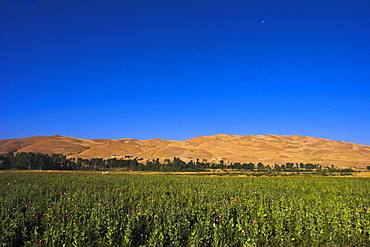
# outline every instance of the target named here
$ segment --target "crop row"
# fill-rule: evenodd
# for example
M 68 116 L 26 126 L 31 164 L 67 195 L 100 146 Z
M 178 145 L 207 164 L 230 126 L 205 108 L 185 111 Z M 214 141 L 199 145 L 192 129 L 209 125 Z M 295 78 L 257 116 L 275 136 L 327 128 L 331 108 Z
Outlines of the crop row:
M 370 246 L 370 180 L 357 178 L 317 178 L 303 177 L 299 178 L 243 177 L 199 177 L 142 175 L 138 176 L 101 175 L 36 174 L 2 174 L 0 178 L 0 246 Z

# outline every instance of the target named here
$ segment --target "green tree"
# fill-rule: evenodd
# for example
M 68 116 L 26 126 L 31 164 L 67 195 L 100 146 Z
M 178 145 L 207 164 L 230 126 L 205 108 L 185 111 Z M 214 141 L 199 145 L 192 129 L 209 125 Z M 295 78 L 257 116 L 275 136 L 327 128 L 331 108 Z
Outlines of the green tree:
M 263 164 L 264 163 L 259 162 L 257 165 L 257 169 L 260 171 L 261 171 L 265 168 Z

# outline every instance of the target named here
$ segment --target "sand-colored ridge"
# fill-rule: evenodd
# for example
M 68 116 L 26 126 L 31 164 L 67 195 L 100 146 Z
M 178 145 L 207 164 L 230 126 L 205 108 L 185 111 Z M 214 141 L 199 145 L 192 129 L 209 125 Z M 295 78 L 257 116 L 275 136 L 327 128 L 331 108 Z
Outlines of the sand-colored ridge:
M 306 136 L 295 135 L 291 136 L 265 135 L 246 135 L 242 136 L 229 134 L 219 134 L 207 136 L 201 136 L 182 141 L 157 139 L 141 140 L 125 138 L 121 139 L 81 139 L 57 135 L 51 136 L 39 136 L 15 139 L 0 140 L 0 153 L 4 154 L 10 151 L 42 153 L 61 153 L 69 157 L 82 158 L 115 158 L 136 157 L 146 159 L 170 159 L 174 157 L 178 157 L 186 161 L 199 159 L 214 162 L 224 160 L 227 164 L 231 162 L 262 162 L 266 164 L 283 164 L 287 162 L 300 163 L 319 163 L 323 165 L 334 165 L 342 168 L 347 167 L 364 168 L 370 165 L 370 146 Z

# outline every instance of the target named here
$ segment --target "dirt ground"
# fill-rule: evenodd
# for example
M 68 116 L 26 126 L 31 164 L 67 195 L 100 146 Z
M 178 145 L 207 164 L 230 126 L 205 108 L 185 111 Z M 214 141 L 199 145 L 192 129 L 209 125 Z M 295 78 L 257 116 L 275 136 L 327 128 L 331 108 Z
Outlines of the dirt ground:
M 242 174 L 238 173 L 238 174 L 218 172 L 161 172 L 139 171 L 119 171 L 109 170 L 108 176 L 111 175 L 171 175 L 204 176 L 216 177 L 221 176 L 230 176 L 245 177 L 249 176 L 253 177 L 253 174 Z M 23 174 L 26 173 L 57 173 L 74 174 L 78 175 L 91 174 L 102 175 L 102 171 L 84 171 L 80 170 L 76 171 L 72 170 L 0 170 L 0 174 L 13 173 Z M 344 177 L 360 178 L 358 177 L 365 178 L 370 178 L 370 171 L 366 171 L 362 172 L 355 172 L 350 175 Z M 298 176 L 293 174 L 292 174 L 292 176 Z M 263 174 L 262 177 L 266 177 Z M 302 174 L 301 176 L 306 176 Z M 338 175 L 334 177 L 339 177 Z
M 370 171 L 368 172 L 363 172 L 353 173 L 353 175 L 351 176 L 356 177 L 363 177 L 370 178 Z

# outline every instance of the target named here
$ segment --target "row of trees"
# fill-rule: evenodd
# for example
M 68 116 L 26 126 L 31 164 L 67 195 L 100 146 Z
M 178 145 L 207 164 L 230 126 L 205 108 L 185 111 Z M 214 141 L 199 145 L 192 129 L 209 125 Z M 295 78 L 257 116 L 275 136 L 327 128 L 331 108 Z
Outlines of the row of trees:
M 31 152 L 27 153 L 23 152 L 17 153 L 10 152 L 6 155 L 0 156 L 0 169 L 17 169 L 40 170 L 105 170 L 109 168 L 118 168 L 136 171 L 205 171 L 202 167 L 197 166 L 193 161 L 187 163 L 178 158 L 174 157 L 172 161 L 168 159 L 164 163 L 160 163 L 159 159 L 153 160 L 147 160 L 145 165 L 136 159 L 118 159 L 114 158 L 110 159 L 96 158 L 89 159 L 75 158 L 68 158 L 64 155 L 60 154 L 53 154 L 51 155 L 39 153 L 35 154 Z
M 228 166 L 228 168 L 238 170 L 244 170 L 255 171 L 253 170 L 262 171 L 286 171 L 295 172 L 304 171 L 308 171 L 312 172 L 313 171 L 332 170 L 336 170 L 333 165 L 329 167 L 330 166 L 321 166 L 320 164 L 304 163 L 286 163 L 285 165 L 281 165 L 275 164 L 272 166 L 268 165 L 264 165 L 264 164 L 260 162 L 256 166 L 252 163 L 247 163 L 249 164 L 243 163 L 244 164 L 238 163 L 232 163 L 232 164 Z
M 306 171 L 310 172 L 314 171 L 345 172 L 353 172 L 353 169 L 337 169 L 333 166 L 330 167 L 326 166 L 324 167 L 318 164 L 304 163 L 287 163 L 284 165 L 265 165 L 261 162 L 255 165 L 254 163 L 233 163 L 226 165 L 222 159 L 219 163 L 214 163 L 204 162 L 199 160 L 186 162 L 174 156 L 173 160 L 167 159 L 162 164 L 158 159 L 148 160 L 144 163 L 137 160 L 137 158 L 131 159 L 118 159 L 114 158 L 110 159 L 96 158 L 89 159 L 75 158 L 68 158 L 64 155 L 60 154 L 53 154 L 51 155 L 39 153 L 35 154 L 31 152 L 27 153 L 23 152 L 17 153 L 10 152 L 6 155 L 0 156 L 0 169 L 17 169 L 40 170 L 105 170 L 109 168 L 118 168 L 136 171 L 203 171 L 211 169 L 226 169 L 240 171 L 275 172 L 297 172 Z
M 59 154 L 54 154 L 50 155 L 44 154 L 39 153 L 35 154 L 31 152 L 27 153 L 23 152 L 15 154 L 13 152 L 9 152 L 5 157 L 4 155 L 0 157 L 1 165 L 1 169 L 28 169 L 43 170 L 66 169 L 71 169 L 73 166 L 73 162 L 71 159 L 67 159 L 65 155 Z

